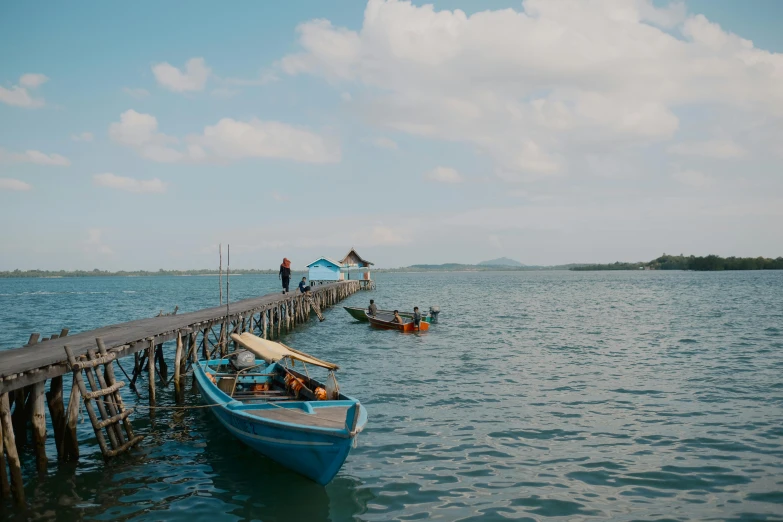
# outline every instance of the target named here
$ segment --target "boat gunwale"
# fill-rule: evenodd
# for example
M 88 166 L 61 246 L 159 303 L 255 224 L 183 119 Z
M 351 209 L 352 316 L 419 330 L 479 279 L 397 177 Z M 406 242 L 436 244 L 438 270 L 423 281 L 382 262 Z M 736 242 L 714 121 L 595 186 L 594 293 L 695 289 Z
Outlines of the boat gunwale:
M 263 403 L 245 404 L 227 395 L 206 377 L 206 372 L 202 366 L 219 361 L 227 365 L 228 359 L 207 361 L 199 361 L 194 370 L 203 398 L 215 408 L 220 408 L 226 412 L 248 421 L 273 427 L 349 439 L 354 437 L 345 422 L 342 428 L 329 428 L 302 424 L 298 424 L 261 417 L 242 411 L 246 409 L 300 409 L 298 408 L 289 408 L 271 403 Z M 347 396 L 347 400 L 325 401 L 294 401 L 301 404 L 308 403 L 314 410 L 315 407 L 324 408 L 335 406 L 348 406 L 345 417 L 352 406 L 358 405 L 361 409 L 365 409 L 357 399 Z M 366 421 L 361 426 L 357 425 L 355 433 L 362 432 Z M 221 394 L 227 398 L 229 402 L 217 401 Z M 313 415 L 301 409 L 303 415 Z M 322 405 L 315 406 L 318 402 Z
M 350 311 L 360 311 L 364 313 L 364 320 L 369 320 L 369 317 L 376 317 L 381 314 L 392 314 L 395 312 L 392 310 L 377 310 L 377 316 L 370 316 L 365 308 L 342 306 L 352 317 L 357 318 Z M 400 316 L 406 318 L 413 319 L 413 312 L 402 312 L 398 311 Z M 422 321 L 429 322 L 424 319 L 428 319 L 432 316 L 426 313 L 422 314 Z M 356 320 L 362 320 L 361 318 Z

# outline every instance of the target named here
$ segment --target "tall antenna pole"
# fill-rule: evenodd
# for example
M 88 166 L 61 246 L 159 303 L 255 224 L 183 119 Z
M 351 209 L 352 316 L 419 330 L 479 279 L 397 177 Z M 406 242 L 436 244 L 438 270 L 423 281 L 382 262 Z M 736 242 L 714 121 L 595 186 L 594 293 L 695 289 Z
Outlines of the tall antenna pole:
M 227 292 L 226 290 L 227 298 L 226 302 L 227 308 L 227 315 L 229 311 L 230 293 L 230 243 L 227 246 Z
M 219 247 L 219 256 L 220 260 L 219 269 L 219 296 L 220 294 L 219 300 L 220 298 L 219 304 L 222 305 L 222 244 L 220 244 Z

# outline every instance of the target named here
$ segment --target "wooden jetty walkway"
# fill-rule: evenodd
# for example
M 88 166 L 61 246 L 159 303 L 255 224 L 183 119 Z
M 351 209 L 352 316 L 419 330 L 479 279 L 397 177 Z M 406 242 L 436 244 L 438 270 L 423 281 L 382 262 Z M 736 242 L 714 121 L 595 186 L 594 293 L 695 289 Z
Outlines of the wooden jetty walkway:
M 46 474 L 47 458 L 45 450 L 47 402 L 59 461 L 78 460 L 79 453 L 76 432 L 76 420 L 83 398 L 104 456 L 109 458 L 127 449 L 141 438 L 133 436 L 127 417 L 132 410 L 124 410 L 118 391 L 125 383 L 114 379 L 113 362 L 133 354 L 133 373 L 129 376 L 121 366 L 134 391 L 137 378 L 146 370 L 150 404 L 155 405 L 155 375 L 166 385 L 173 380 L 179 401 L 188 364 L 203 358 L 222 356 L 228 352 L 231 333 L 253 332 L 265 338 L 274 338 L 309 320 L 311 310 L 320 316 L 320 309 L 330 306 L 368 286 L 357 280 L 348 280 L 314 287 L 309 298 L 295 292 L 285 294 L 277 293 L 192 312 L 165 315 L 113 325 L 73 335 L 66 329 L 39 342 L 40 335 L 34 332 L 25 346 L 0 352 L 0 496 L 5 497 L 12 493 L 17 503 L 25 504 L 18 449 L 27 441 L 28 421 L 31 428 L 38 473 Z M 163 343 L 175 340 L 176 346 L 173 363 L 174 375 L 170 382 Z M 63 399 L 63 376 L 71 372 L 74 380 L 66 411 Z M 92 392 L 86 388 L 82 375 L 86 376 Z M 46 381 L 50 381 L 49 392 L 45 391 Z M 110 444 L 102 437 L 105 430 Z M 124 423 L 126 431 L 120 430 L 120 423 Z M 92 400 L 98 408 L 98 413 L 92 407 Z M 6 457 L 10 478 L 6 473 Z M 103 372 L 97 370 L 103 364 Z

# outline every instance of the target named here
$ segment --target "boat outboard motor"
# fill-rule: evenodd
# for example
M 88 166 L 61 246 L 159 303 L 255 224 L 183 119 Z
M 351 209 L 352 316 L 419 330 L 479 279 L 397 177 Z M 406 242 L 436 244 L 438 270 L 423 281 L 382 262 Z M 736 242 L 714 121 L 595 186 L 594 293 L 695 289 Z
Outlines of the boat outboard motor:
M 236 352 L 229 357 L 229 361 L 231 366 L 237 371 L 240 371 L 252 367 L 256 365 L 255 357 L 253 353 L 245 350 Z
M 437 306 L 430 306 L 429 311 L 429 313 L 431 317 L 431 322 L 438 322 L 438 316 L 440 312 L 439 307 Z

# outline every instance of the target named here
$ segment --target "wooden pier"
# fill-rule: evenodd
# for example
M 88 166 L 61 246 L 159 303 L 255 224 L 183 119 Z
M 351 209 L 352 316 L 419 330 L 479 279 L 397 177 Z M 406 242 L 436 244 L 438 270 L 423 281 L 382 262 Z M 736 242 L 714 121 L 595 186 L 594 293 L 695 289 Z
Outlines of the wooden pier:
M 28 423 L 31 427 L 38 473 L 45 474 L 47 469 L 46 440 L 46 403 L 49 411 L 59 461 L 76 460 L 79 456 L 76 422 L 82 399 L 87 407 L 104 456 L 108 458 L 133 445 L 124 442 L 119 423 L 123 422 L 132 435 L 127 419 L 130 410 L 125 410 L 116 391 L 126 383 L 115 380 L 112 362 L 133 355 L 133 374 L 127 376 L 130 388 L 135 390 L 136 380 L 146 370 L 150 404 L 155 405 L 156 374 L 164 385 L 173 381 L 180 401 L 188 366 L 199 359 L 226 355 L 232 333 L 252 332 L 267 339 L 277 338 L 310 318 L 311 310 L 316 313 L 369 286 L 358 279 L 315 286 L 308 297 L 297 292 L 273 294 L 188 313 L 163 315 L 109 326 L 73 335 L 66 329 L 39 342 L 39 334 L 33 333 L 25 347 L 0 351 L 0 496 L 4 498 L 12 494 L 17 504 L 25 504 L 19 454 L 19 449 L 27 439 Z M 174 373 L 170 380 L 163 344 L 175 340 L 176 348 L 172 362 Z M 63 377 L 70 373 L 74 380 L 66 411 L 63 399 Z M 100 414 L 93 412 L 88 400 L 104 396 L 109 399 L 96 401 Z M 112 449 L 103 440 L 102 429 L 109 435 Z M 92 391 L 87 389 L 81 375 L 83 370 Z M 104 365 L 104 371 L 98 371 L 98 365 Z M 141 437 L 130 437 L 136 442 Z

